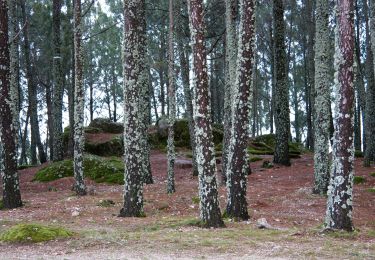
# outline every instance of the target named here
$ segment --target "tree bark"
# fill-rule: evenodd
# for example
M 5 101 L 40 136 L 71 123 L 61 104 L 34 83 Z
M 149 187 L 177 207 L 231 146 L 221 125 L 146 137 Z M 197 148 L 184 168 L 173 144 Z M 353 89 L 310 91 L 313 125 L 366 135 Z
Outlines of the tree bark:
M 328 0 L 317 0 L 316 13 L 316 19 L 315 66 L 315 109 L 314 136 L 315 140 L 314 145 L 314 184 L 313 193 L 318 194 L 326 194 L 329 181 L 329 141 L 330 111 L 330 81 L 329 83 L 330 65 L 329 61 L 331 58 L 329 52 L 331 44 L 330 43 L 329 20 L 329 5 Z
M 354 154 L 353 138 L 354 130 L 353 126 L 354 91 L 353 83 L 354 79 L 353 67 L 354 57 L 354 8 L 352 0 L 336 0 L 336 16 L 335 59 L 335 84 L 336 98 L 335 102 L 336 106 L 335 117 L 335 128 L 333 150 L 333 163 L 328 193 L 327 210 L 325 223 L 326 229 L 336 229 L 340 230 L 353 231 L 352 214 L 353 205 L 352 194 L 353 190 Z
M 19 184 L 19 179 L 17 169 L 16 133 L 13 123 L 14 113 L 15 109 L 11 107 L 14 106 L 13 100 L 10 98 L 15 96 L 10 92 L 14 91 L 10 87 L 10 57 L 9 48 L 8 25 L 8 9 L 7 0 L 0 0 L 0 82 L 0 137 L 1 141 L 0 158 L 0 170 L 2 178 L 2 200 L 4 208 L 10 209 L 22 206 L 21 196 Z M 13 102 L 9 102 L 10 99 Z
M 236 75 L 236 61 L 237 57 L 236 34 L 236 28 L 237 6 L 237 0 L 225 0 L 226 11 L 225 15 L 226 27 L 226 49 L 225 57 L 226 61 L 225 78 L 224 105 L 224 133 L 223 142 L 222 165 L 222 184 L 225 184 L 227 180 L 228 156 L 230 144 L 231 136 L 232 115 L 232 111 L 233 97 L 235 94 L 234 88 L 235 89 L 234 83 Z
M 74 13 L 74 39 L 75 81 L 75 92 L 74 99 L 75 103 L 74 108 L 74 169 L 75 185 L 74 187 L 77 195 L 81 196 L 87 194 L 86 187 L 84 181 L 83 155 L 84 147 L 84 112 L 85 94 L 83 82 L 83 64 L 82 41 L 81 7 L 81 0 L 75 0 Z
M 232 119 L 230 149 L 228 155 L 227 187 L 228 193 L 228 201 L 226 209 L 226 213 L 229 217 L 237 219 L 245 220 L 249 219 L 246 197 L 247 185 L 247 178 L 250 168 L 249 156 L 247 150 L 248 146 L 251 100 L 251 92 L 252 76 L 253 65 L 255 53 L 254 47 L 255 37 L 255 0 L 240 0 L 240 5 L 241 21 L 240 19 L 236 78 L 235 85 L 238 89 L 235 96 L 232 111 Z
M 219 204 L 216 177 L 216 163 L 214 153 L 214 148 L 210 112 L 210 95 L 208 83 L 207 66 L 204 32 L 203 11 L 203 0 L 188 0 L 189 25 L 191 36 L 191 43 L 193 58 L 193 72 L 194 100 L 195 104 L 194 109 L 195 134 L 197 149 L 197 155 L 199 178 L 200 215 L 200 217 L 203 225 L 207 227 L 219 227 L 224 225 L 222 219 Z
M 144 165 L 142 153 L 144 142 L 144 134 L 142 112 L 142 94 L 144 85 L 147 81 L 148 74 L 145 64 L 146 40 L 145 0 L 124 0 L 124 15 L 125 19 L 124 28 L 123 58 L 124 64 L 123 68 L 124 72 L 124 114 L 125 118 L 124 125 L 124 146 L 125 180 L 124 203 L 123 207 L 120 212 L 120 217 L 140 217 L 144 215 L 143 210 L 143 189 Z
M 61 62 L 62 61 L 61 50 L 61 35 L 60 37 L 61 29 L 60 27 L 61 23 L 61 7 L 62 5 L 61 0 L 53 0 L 53 49 L 54 56 L 53 59 L 53 88 L 52 92 L 53 100 L 53 134 L 53 143 L 54 141 L 53 150 L 53 161 L 59 161 L 63 160 L 63 156 L 62 131 L 62 111 L 63 105 L 62 101 L 63 97 L 63 89 L 64 91 L 63 82 Z
M 174 65 L 174 13 L 173 0 L 169 0 L 169 37 L 168 46 L 169 50 L 168 69 L 168 76 L 169 80 L 168 91 L 168 103 L 169 111 L 168 134 L 168 168 L 167 189 L 167 193 L 175 193 L 175 177 L 174 170 L 175 156 L 174 133 L 174 128 L 176 113 L 176 99 L 175 88 Z
M 284 11 L 283 2 L 282 0 L 273 0 L 274 29 L 275 31 L 274 41 L 275 51 L 275 77 L 276 81 L 275 92 L 275 114 L 276 136 L 276 142 L 273 162 L 289 166 L 290 166 L 289 151 L 288 142 L 290 134 L 289 102 L 288 84 L 287 81 L 286 68 L 287 64 L 284 40 L 285 38 L 285 26 L 283 18 Z

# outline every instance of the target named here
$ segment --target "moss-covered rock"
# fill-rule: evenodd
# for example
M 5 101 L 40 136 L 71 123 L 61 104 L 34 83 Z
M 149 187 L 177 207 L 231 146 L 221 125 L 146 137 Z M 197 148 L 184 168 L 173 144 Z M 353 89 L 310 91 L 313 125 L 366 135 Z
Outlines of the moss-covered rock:
M 37 224 L 19 224 L 12 227 L 6 231 L 0 236 L 0 240 L 6 242 L 26 242 L 35 243 L 53 240 L 65 238 L 68 238 L 74 235 L 74 233 L 70 231 L 60 227 L 55 227 L 45 226 Z
M 86 141 L 85 144 L 85 151 L 88 153 L 93 154 L 99 156 L 115 156 L 119 157 L 123 155 L 124 153 L 124 148 L 123 137 L 121 136 L 114 136 L 111 140 L 102 142 L 92 142 Z
M 156 126 L 150 128 L 149 133 L 149 139 L 150 143 L 153 148 L 164 148 L 167 144 L 167 133 L 166 131 L 165 120 L 160 119 Z M 174 127 L 175 135 L 175 146 L 178 147 L 191 148 L 190 141 L 190 136 L 188 124 L 188 120 L 184 119 L 176 120 Z M 223 130 L 213 127 L 212 132 L 213 134 L 213 138 L 215 145 L 221 144 L 223 137 Z
M 360 158 L 364 157 L 364 155 L 362 151 L 356 150 L 355 151 L 355 156 L 356 158 Z
M 273 155 L 274 153 L 275 146 L 276 142 L 275 135 L 273 134 L 269 134 L 265 135 L 262 135 L 257 137 L 249 142 L 249 153 L 256 155 Z M 301 144 L 293 142 L 289 142 L 289 157 L 292 158 L 299 158 L 303 150 L 301 146 Z
M 99 183 L 124 184 L 124 164 L 121 158 L 113 157 L 109 159 L 96 156 L 92 155 L 86 155 L 84 158 L 84 175 L 89 178 Z M 65 160 L 63 161 L 53 163 L 42 169 L 38 171 L 34 177 L 33 181 L 47 182 L 55 180 L 66 177 L 70 177 L 74 176 L 73 169 L 73 160 Z
M 103 132 L 107 133 L 111 133 L 118 134 L 123 133 L 124 129 L 123 124 L 111 121 L 110 119 L 106 118 L 97 118 L 90 122 L 89 127 L 94 128 L 101 129 Z
M 3 201 L 1 199 L 0 202 L 0 210 L 4 209 Z

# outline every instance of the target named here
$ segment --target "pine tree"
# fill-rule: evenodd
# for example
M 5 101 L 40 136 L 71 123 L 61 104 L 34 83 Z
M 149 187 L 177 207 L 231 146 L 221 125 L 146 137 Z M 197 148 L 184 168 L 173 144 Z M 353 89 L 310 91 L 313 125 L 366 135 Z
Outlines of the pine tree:
M 219 227 L 224 225 L 221 216 L 218 198 L 216 175 L 216 163 L 214 153 L 214 148 L 210 112 L 210 95 L 208 83 L 206 52 L 205 48 L 203 14 L 203 0 L 188 0 L 189 25 L 191 36 L 191 42 L 193 61 L 193 69 L 194 109 L 195 133 L 199 180 L 200 214 L 201 220 L 206 227 Z
M 174 169 L 175 157 L 174 134 L 174 128 L 176 113 L 176 103 L 175 90 L 174 67 L 174 13 L 173 0 L 169 0 L 169 40 L 168 45 L 169 49 L 168 70 L 168 76 L 169 80 L 168 91 L 169 114 L 168 137 L 168 172 L 167 193 L 175 193 L 175 184 Z
M 248 145 L 249 133 L 251 98 L 250 90 L 253 73 L 253 67 L 255 35 L 255 1 L 251 0 L 240 0 L 240 11 L 241 17 L 239 31 L 237 66 L 235 86 L 237 89 L 235 98 L 233 99 L 231 135 L 230 146 L 228 156 L 227 184 L 228 194 L 228 201 L 226 211 L 227 215 L 233 218 L 247 220 L 249 216 L 247 208 L 246 194 L 247 188 L 247 178 L 250 168 L 249 156 L 247 150 Z
M 82 44 L 82 40 L 81 7 L 81 0 L 75 0 L 74 13 L 74 44 L 75 76 L 74 115 L 74 166 L 75 188 L 77 195 L 86 195 L 86 187 L 84 182 L 83 163 L 84 137 L 84 108 L 85 94 L 83 82 L 83 61 Z
M 53 134 L 53 161 L 59 161 L 63 160 L 62 130 L 62 111 L 63 105 L 62 101 L 63 97 L 63 82 L 61 62 L 62 61 L 61 48 L 61 10 L 62 4 L 61 0 L 53 0 L 53 46 L 54 50 L 53 63 L 53 80 L 54 82 L 52 94 L 53 96 Z
M 329 50 L 330 50 L 329 20 L 329 5 L 328 0 L 317 0 L 316 5 L 316 25 L 315 58 L 315 115 L 314 136 L 315 134 L 314 149 L 314 170 L 315 182 L 313 192 L 317 194 L 326 194 L 329 181 L 329 130 L 330 120 L 329 116 L 330 104 L 330 81 L 329 83 L 330 66 L 329 62 L 330 56 Z
M 21 196 L 17 168 L 16 134 L 15 126 L 13 123 L 14 112 L 16 109 L 14 108 L 15 104 L 11 98 L 14 97 L 13 89 L 10 88 L 10 57 L 9 46 L 8 23 L 8 7 L 7 0 L 0 0 L 0 137 L 2 149 L 0 149 L 0 164 L 1 162 L 0 170 L 2 178 L 3 202 L 4 207 L 9 209 L 22 206 Z
M 284 42 L 285 38 L 284 9 L 282 0 L 273 0 L 274 33 L 275 65 L 275 76 L 276 80 L 275 84 L 275 115 L 276 137 L 276 142 L 273 162 L 289 166 L 290 165 L 288 141 L 290 135 L 289 100 L 288 85 L 286 72 L 287 62 Z
M 236 34 L 237 0 L 226 0 L 225 2 L 226 12 L 225 10 L 226 24 L 226 41 L 225 52 L 226 68 L 224 98 L 224 133 L 223 144 L 222 167 L 222 183 L 225 184 L 227 177 L 227 170 L 229 162 L 228 159 L 228 155 L 230 147 L 232 118 L 232 111 L 233 97 L 235 94 L 235 88 L 234 84 L 236 79 L 236 65 L 237 55 Z
M 375 62 L 374 56 L 375 50 L 375 1 L 370 1 L 370 14 L 369 25 L 366 21 L 366 48 L 367 52 L 366 63 L 368 71 L 367 72 L 367 88 L 366 97 L 365 120 L 365 129 L 366 139 L 364 165 L 369 167 L 371 163 L 375 161 L 375 78 L 374 74 Z M 366 12 L 368 8 L 364 8 Z M 367 7 L 367 2 L 364 6 Z
M 335 127 L 334 140 L 332 152 L 333 157 L 332 162 L 333 163 L 328 193 L 327 210 L 325 224 L 327 229 L 338 229 L 342 230 L 353 231 L 352 215 L 353 203 L 352 193 L 353 189 L 354 155 L 353 137 L 354 133 L 354 119 L 353 115 L 354 103 L 354 89 L 353 85 L 354 77 L 353 69 L 354 57 L 354 6 L 352 0 L 336 0 L 336 20 L 337 22 L 335 30 L 335 98 Z
M 124 124 L 124 146 L 125 154 L 124 158 L 125 168 L 125 178 L 124 205 L 120 212 L 120 217 L 141 217 L 143 214 L 143 187 L 144 165 L 142 153 L 143 151 L 145 134 L 143 124 L 143 117 L 141 109 L 144 107 L 142 103 L 143 99 L 142 94 L 146 86 L 148 74 L 145 64 L 146 42 L 145 0 L 124 0 L 124 15 L 125 19 L 124 32 L 123 55 L 124 67 L 124 113 L 125 117 Z

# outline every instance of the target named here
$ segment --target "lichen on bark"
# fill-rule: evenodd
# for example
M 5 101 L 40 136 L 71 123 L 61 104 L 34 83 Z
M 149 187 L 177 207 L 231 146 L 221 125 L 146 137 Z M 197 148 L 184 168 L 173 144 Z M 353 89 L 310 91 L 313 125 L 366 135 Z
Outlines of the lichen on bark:
M 325 225 L 327 229 L 334 229 L 352 231 L 354 230 L 352 219 L 353 201 L 354 150 L 354 118 L 353 114 L 354 106 L 354 87 L 353 83 L 354 79 L 353 67 L 354 59 L 354 10 L 353 1 L 347 0 L 336 0 L 336 17 L 335 40 L 335 118 L 334 116 L 335 128 L 332 153 L 333 157 L 332 162 L 332 167 L 328 192 L 327 207 Z
M 224 225 L 221 215 L 218 197 L 216 174 L 216 163 L 214 154 L 214 150 L 210 112 L 210 95 L 208 83 L 207 64 L 204 34 L 203 9 L 203 0 L 188 0 L 189 25 L 191 36 L 191 42 L 193 62 L 193 79 L 194 101 L 193 105 L 194 111 L 195 130 L 196 146 L 198 170 L 200 206 L 200 217 L 205 227 L 219 227 Z

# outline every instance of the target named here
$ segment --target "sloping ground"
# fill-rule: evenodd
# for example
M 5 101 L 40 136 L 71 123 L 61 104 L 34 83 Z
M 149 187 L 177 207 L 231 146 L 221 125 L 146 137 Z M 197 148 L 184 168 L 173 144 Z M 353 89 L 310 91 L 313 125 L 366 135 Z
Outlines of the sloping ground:
M 69 177 L 47 183 L 31 182 L 37 169 L 32 168 L 21 171 L 21 189 L 25 204 L 23 208 L 7 211 L 0 211 L 0 233 L 18 223 L 32 222 L 62 226 L 78 233 L 76 237 L 67 240 L 37 244 L 12 244 L 0 243 L 0 259 L 41 259 L 86 259 L 101 258 L 110 259 L 129 258 L 174 259 L 178 258 L 189 259 L 194 258 L 225 259 L 244 258 L 265 259 L 269 258 L 284 259 L 316 258 L 329 259 L 375 259 L 375 193 L 367 190 L 375 186 L 375 177 L 369 176 L 375 169 L 362 167 L 362 160 L 356 159 L 356 175 L 362 176 L 367 180 L 362 184 L 356 185 L 354 189 L 354 224 L 359 231 L 352 234 L 320 234 L 325 211 L 326 198 L 310 194 L 313 177 L 312 155 L 308 154 L 292 161 L 292 167 L 275 167 L 271 169 L 262 169 L 262 160 L 251 164 L 253 172 L 248 179 L 248 199 L 251 218 L 249 222 L 234 223 L 226 220 L 227 229 L 205 230 L 193 226 L 199 214 L 197 177 L 191 176 L 191 168 L 183 167 L 176 168 L 176 194 L 166 195 L 166 155 L 158 151 L 153 151 L 151 158 L 155 184 L 145 186 L 145 208 L 146 218 L 117 218 L 122 202 L 123 185 L 98 184 L 88 180 L 89 196 L 77 198 L 71 190 L 73 178 Z M 279 230 L 261 230 L 256 228 L 256 221 L 260 218 L 266 218 L 268 222 Z M 225 208 L 226 188 L 220 187 L 219 193 L 222 210 Z M 115 206 L 105 207 L 98 206 L 103 199 L 113 200 Z M 273 161 L 271 156 L 260 156 L 265 160 Z

